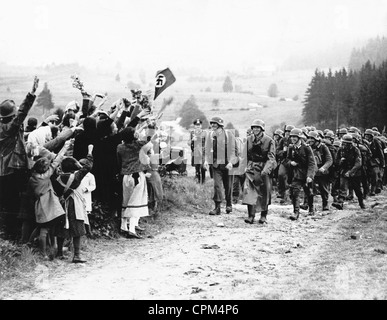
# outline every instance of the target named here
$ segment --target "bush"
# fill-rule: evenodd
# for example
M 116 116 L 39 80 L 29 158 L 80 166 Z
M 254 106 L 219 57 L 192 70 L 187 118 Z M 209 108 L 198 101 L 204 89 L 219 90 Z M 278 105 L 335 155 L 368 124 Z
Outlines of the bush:
M 192 177 L 182 176 L 166 176 L 162 178 L 165 199 L 163 208 L 165 210 L 178 209 L 187 212 L 201 208 L 209 208 L 212 204 L 212 184 L 206 184 L 202 185 L 197 183 Z M 184 194 L 184 197 L 180 196 Z

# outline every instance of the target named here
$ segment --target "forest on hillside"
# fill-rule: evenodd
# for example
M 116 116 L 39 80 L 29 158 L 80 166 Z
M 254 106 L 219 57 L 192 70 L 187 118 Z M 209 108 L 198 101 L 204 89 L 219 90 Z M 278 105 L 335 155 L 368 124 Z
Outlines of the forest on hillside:
M 375 126 L 381 129 L 385 127 L 387 120 L 387 40 L 378 38 L 369 41 L 365 47 L 358 50 L 354 49 L 349 62 L 352 68 L 344 68 L 334 71 L 329 69 L 327 73 L 317 68 L 310 82 L 305 95 L 303 113 L 303 122 L 309 125 L 313 125 L 323 128 L 336 129 L 343 126 L 357 126 L 364 129 Z M 359 63 L 363 63 L 359 69 L 358 65 Z

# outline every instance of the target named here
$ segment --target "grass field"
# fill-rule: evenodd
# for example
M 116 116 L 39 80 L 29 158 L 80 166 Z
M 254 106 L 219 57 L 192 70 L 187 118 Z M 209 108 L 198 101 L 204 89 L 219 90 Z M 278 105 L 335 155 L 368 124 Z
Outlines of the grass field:
M 242 136 L 254 118 L 260 118 L 265 121 L 267 133 L 271 134 L 271 127 L 283 123 L 301 125 L 302 102 L 308 85 L 315 70 L 306 71 L 276 72 L 249 77 L 234 75 L 230 75 L 234 88 L 239 86 L 239 92 L 223 93 L 222 88 L 224 77 L 207 77 L 207 81 L 192 81 L 186 76 L 175 74 L 177 81 L 163 92 L 155 102 L 155 110 L 159 108 L 163 99 L 173 97 L 174 101 L 164 112 L 162 120 L 174 120 L 178 111 L 184 102 L 193 95 L 199 107 L 206 115 L 209 120 L 213 115 L 223 116 L 225 123 L 231 122 Z M 40 84 L 38 91 L 42 90 L 46 81 L 53 96 L 53 100 L 56 107 L 63 107 L 71 100 L 81 101 L 81 96 L 78 90 L 72 87 L 70 76 L 78 70 L 67 70 L 54 73 L 45 71 L 38 73 Z M 109 99 L 104 108 L 108 108 L 109 104 L 122 97 L 131 98 L 130 90 L 125 85 L 128 79 L 124 79 L 120 82 L 115 81 L 115 73 L 105 74 L 89 73 L 80 74 L 81 79 L 85 84 L 85 89 L 91 93 L 108 93 Z M 21 103 L 32 84 L 33 74 L 20 75 L 20 71 L 18 75 L 0 74 L 0 94 L 2 100 L 9 98 Z M 279 98 L 271 98 L 267 96 L 267 91 L 271 83 L 276 83 L 279 91 Z M 30 112 L 29 116 L 37 116 L 39 120 L 43 120 L 42 112 L 34 106 Z M 251 108 L 248 104 L 257 104 L 265 107 Z M 214 98 L 219 100 L 219 105 L 215 107 L 213 103 Z M 296 96 L 300 97 L 296 102 L 291 99 Z M 286 101 L 280 101 L 280 98 L 286 98 Z M 142 83 L 138 80 L 133 79 L 137 83 Z

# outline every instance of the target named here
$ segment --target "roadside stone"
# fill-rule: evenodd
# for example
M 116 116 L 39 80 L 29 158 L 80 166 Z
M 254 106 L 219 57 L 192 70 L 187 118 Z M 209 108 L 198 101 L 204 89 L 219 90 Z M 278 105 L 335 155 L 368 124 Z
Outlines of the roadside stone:
M 355 240 L 359 238 L 358 237 L 357 235 L 351 235 L 350 238 Z

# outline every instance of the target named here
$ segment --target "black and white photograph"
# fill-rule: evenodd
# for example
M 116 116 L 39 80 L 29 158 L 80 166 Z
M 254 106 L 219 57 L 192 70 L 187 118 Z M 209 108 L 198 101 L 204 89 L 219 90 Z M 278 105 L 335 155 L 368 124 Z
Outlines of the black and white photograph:
M 157 316 L 241 316 L 264 300 L 387 300 L 387 291 L 387 55 L 387 0 L 126 0 L 15 0 L 1 2 L 0 28 L 0 300 L 113 300 L 138 301 L 141 318 Z

